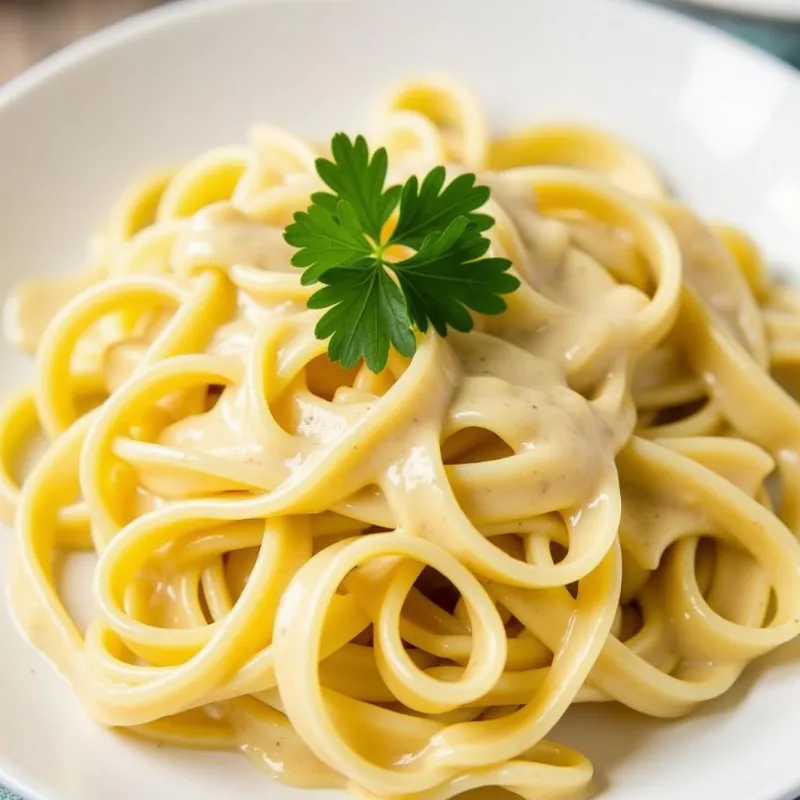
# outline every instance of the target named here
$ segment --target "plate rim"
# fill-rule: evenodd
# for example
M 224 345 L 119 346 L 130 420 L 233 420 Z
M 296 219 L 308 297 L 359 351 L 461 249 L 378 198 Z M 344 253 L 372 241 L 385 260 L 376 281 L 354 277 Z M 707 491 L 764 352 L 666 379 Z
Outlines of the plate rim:
M 364 3 L 366 0 L 173 0 L 165 4 L 147 9 L 112 23 L 61 48 L 32 65 L 0 86 L 0 112 L 43 83 L 75 65 L 109 50 L 126 41 L 131 41 L 149 34 L 154 30 L 167 28 L 180 22 L 182 18 L 229 13 L 235 9 L 262 5 L 334 3 Z M 688 15 L 677 6 L 668 6 L 636 0 L 591 0 L 595 2 L 627 9 L 629 13 L 664 20 L 693 34 L 709 37 L 739 52 L 746 57 L 754 58 L 782 72 L 800 87 L 800 72 L 781 58 L 706 21 Z M 752 0 L 677 0 L 682 6 L 701 5 L 720 8 L 733 5 L 750 6 Z M 786 0 L 766 0 L 766 2 L 785 7 Z M 795 16 L 800 22 L 800 8 Z M 391 0 L 372 0 L 376 2 L 391 2 Z
M 234 13 L 242 8 L 288 4 L 320 4 L 381 2 L 381 0 L 175 0 L 164 5 L 150 8 L 113 23 L 59 49 L 12 78 L 0 87 L 0 126 L 5 112 L 28 94 L 57 76 L 121 45 L 182 23 L 186 20 L 210 15 Z M 757 62 L 781 74 L 800 90 L 800 72 L 778 57 L 703 20 L 685 15 L 678 6 L 655 5 L 639 0 L 570 0 L 575 3 L 592 2 L 613 6 L 644 18 L 653 18 L 685 31 L 687 35 L 698 36 L 713 40 L 745 58 Z M 787 0 L 764 0 L 768 7 L 755 10 L 750 0 L 678 0 L 685 9 L 691 6 L 730 10 L 734 7 L 743 13 L 768 19 L 782 13 L 784 19 L 800 20 L 800 8 L 790 11 Z M 19 780 L 11 773 L 0 758 L 0 791 L 4 788 L 26 800 L 50 800 L 29 785 L 24 774 Z M 778 793 L 763 796 L 762 800 L 792 800 L 800 794 L 800 766 L 796 777 L 784 786 L 769 785 L 764 790 Z M 555 0 L 536 0 L 541 3 Z

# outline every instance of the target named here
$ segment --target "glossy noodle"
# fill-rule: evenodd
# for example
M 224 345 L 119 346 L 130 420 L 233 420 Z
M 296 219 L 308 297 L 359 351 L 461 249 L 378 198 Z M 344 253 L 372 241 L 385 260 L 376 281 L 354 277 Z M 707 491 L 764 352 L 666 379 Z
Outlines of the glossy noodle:
M 371 124 L 370 143 L 387 145 L 392 183 L 445 163 L 451 176 L 466 168 L 491 188 L 492 252 L 510 259 L 522 284 L 501 316 L 477 318 L 473 333 L 421 336 L 413 359 L 394 354 L 381 374 L 333 365 L 313 331 L 320 312 L 310 310 L 282 230 L 321 185 L 313 167 L 318 147 L 272 126 L 256 127 L 247 146 L 216 149 L 174 170 L 150 175 L 123 194 L 93 244 L 91 264 L 76 277 L 20 288 L 7 307 L 7 327 L 16 343 L 36 354 L 36 381 L 8 400 L 0 415 L 0 498 L 16 529 L 10 600 L 22 631 L 55 663 L 97 722 L 177 745 L 241 750 L 261 768 L 293 786 L 346 788 L 354 797 L 442 800 L 472 788 L 499 786 L 530 800 L 589 794 L 593 768 L 587 757 L 546 737 L 572 704 L 617 702 L 654 717 L 675 718 L 728 690 L 748 663 L 800 633 L 800 408 L 791 393 L 800 386 L 800 296 L 771 282 L 755 245 L 738 230 L 711 226 L 671 197 L 647 160 L 606 133 L 576 125 L 549 125 L 491 139 L 479 104 L 466 88 L 446 78 L 408 80 L 387 93 Z M 89 626 L 75 621 L 58 589 L 63 556 L 84 549 L 97 554 Z M 41 439 L 47 447 L 30 470 L 23 469 Z

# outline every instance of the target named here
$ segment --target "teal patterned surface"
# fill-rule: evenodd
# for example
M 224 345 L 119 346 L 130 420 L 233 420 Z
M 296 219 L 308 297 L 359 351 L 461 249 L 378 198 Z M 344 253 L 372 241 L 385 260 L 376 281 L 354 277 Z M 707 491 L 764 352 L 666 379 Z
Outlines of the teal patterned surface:
M 736 17 L 722 13 L 693 11 L 690 15 L 721 28 L 734 35 L 773 53 L 800 69 L 800 23 L 787 23 Z
M 779 23 L 768 21 L 735 18 L 729 15 L 713 12 L 687 12 L 696 17 L 721 28 L 732 34 L 761 47 L 782 58 L 800 69 L 800 24 Z M 23 800 L 15 794 L 0 786 L 0 800 Z

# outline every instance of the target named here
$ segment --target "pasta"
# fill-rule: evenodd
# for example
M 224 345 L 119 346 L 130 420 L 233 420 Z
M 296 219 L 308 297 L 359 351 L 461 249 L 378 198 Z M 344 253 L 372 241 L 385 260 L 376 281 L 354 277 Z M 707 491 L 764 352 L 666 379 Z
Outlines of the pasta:
M 313 167 L 320 148 L 275 127 L 256 127 L 248 147 L 219 148 L 178 168 L 151 174 L 122 195 L 93 244 L 91 264 L 77 277 L 22 287 L 8 305 L 6 322 L 16 344 L 36 354 L 36 382 L 11 397 L 0 412 L 0 506 L 17 531 L 10 599 L 21 630 L 69 680 L 90 715 L 102 724 L 175 745 L 241 750 L 262 769 L 293 786 L 346 788 L 353 797 L 440 800 L 480 787 L 501 787 L 525 798 L 569 798 L 592 790 L 589 758 L 545 737 L 573 703 L 617 702 L 655 718 L 681 716 L 729 689 L 749 662 L 800 633 L 800 407 L 793 398 L 800 359 L 800 295 L 771 281 L 755 245 L 739 230 L 708 225 L 671 196 L 645 158 L 607 134 L 581 125 L 550 125 L 491 139 L 477 100 L 460 83 L 435 76 L 406 81 L 387 93 L 374 118 L 370 141 L 387 146 L 393 182 L 440 164 L 474 170 L 491 189 L 492 250 L 511 259 L 522 284 L 501 316 L 477 318 L 473 333 L 424 334 L 412 359 L 393 353 L 381 374 L 333 365 L 313 331 L 317 318 L 281 232 L 320 184 Z M 74 619 L 57 587 L 62 555 L 94 550 L 94 617 L 85 628 Z

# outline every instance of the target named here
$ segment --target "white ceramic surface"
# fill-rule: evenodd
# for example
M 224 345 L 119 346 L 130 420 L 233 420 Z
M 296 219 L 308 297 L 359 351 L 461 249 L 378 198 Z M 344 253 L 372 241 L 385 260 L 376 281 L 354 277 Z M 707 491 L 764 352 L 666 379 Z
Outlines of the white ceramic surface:
M 550 118 L 581 118 L 617 130 L 647 150 L 682 194 L 709 216 L 736 221 L 762 241 L 772 262 L 800 273 L 800 77 L 775 61 L 706 28 L 653 7 L 612 0 L 407 0 L 403 2 L 265 2 L 257 0 L 213 0 L 174 6 L 137 18 L 67 50 L 0 90 L 0 294 L 25 277 L 79 268 L 87 237 L 119 189 L 142 169 L 242 138 L 249 123 L 265 119 L 320 137 L 337 128 L 358 129 L 381 86 L 400 75 L 434 69 L 452 73 L 474 85 L 497 127 Z M 730 694 L 691 718 L 670 723 L 645 720 L 620 708 L 598 707 L 571 712 L 554 735 L 580 748 L 596 763 L 601 797 L 628 800 L 783 800 L 800 788 L 800 645 L 784 649 L 750 671 Z M 259 774 L 242 757 L 162 749 L 101 730 L 84 717 L 65 683 L 21 640 L 0 603 L 0 779 L 33 800 L 221 800 L 308 800 L 310 794 L 287 790 Z M 0 389 L 5 391 L 29 378 L 29 367 L 6 347 L 0 351 Z M 6 572 L 11 533 L 0 531 L 0 571 Z

